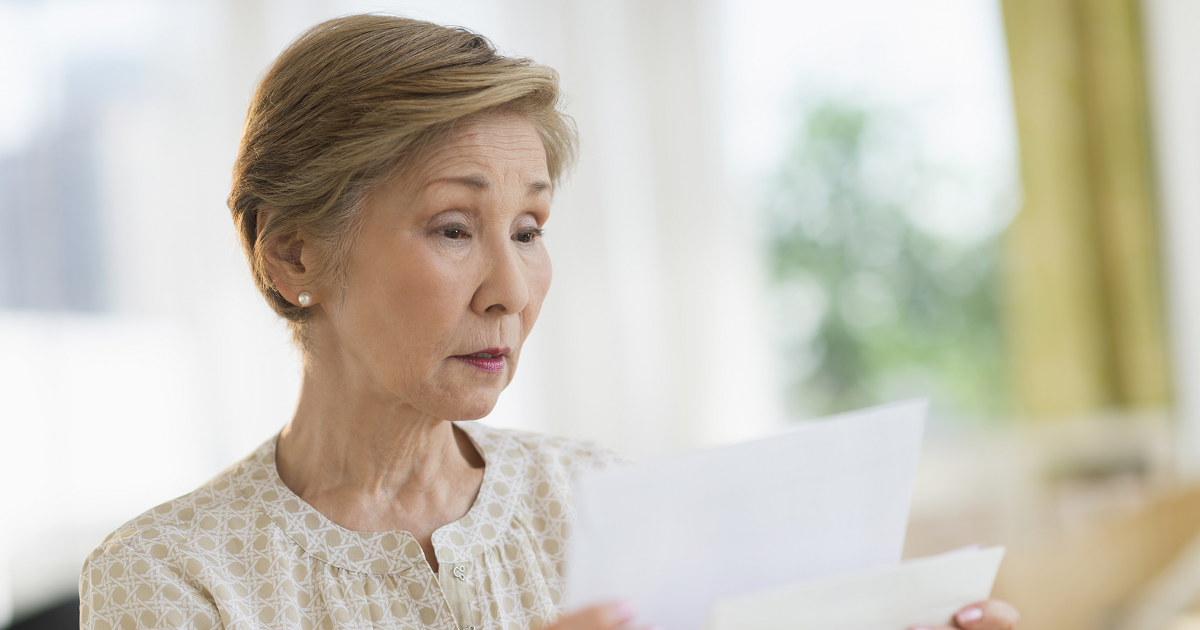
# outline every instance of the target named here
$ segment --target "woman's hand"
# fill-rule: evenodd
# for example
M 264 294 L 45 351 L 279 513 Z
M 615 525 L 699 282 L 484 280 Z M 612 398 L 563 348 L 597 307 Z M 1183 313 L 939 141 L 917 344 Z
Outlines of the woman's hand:
M 542 630 L 654 630 L 658 627 L 633 626 L 629 624 L 637 613 L 628 603 L 618 602 L 590 607 L 560 618 L 553 625 L 547 626 Z
M 933 628 L 919 628 L 913 630 L 950 630 L 954 628 L 965 630 L 1015 630 L 1020 616 L 1017 610 L 1008 603 L 998 600 L 989 600 L 969 605 L 956 613 L 952 621 L 952 625 L 940 626 Z

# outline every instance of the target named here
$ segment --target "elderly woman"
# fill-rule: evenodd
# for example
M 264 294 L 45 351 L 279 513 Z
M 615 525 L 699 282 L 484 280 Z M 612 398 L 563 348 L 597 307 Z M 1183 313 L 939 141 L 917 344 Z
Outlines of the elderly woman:
M 522 348 L 549 288 L 552 268 L 542 238 L 555 185 L 572 157 L 576 137 L 560 106 L 556 73 L 527 60 L 502 57 L 483 38 L 466 31 L 397 17 L 353 16 L 319 24 L 290 46 L 265 76 L 250 107 L 229 203 L 258 287 L 276 312 L 288 321 L 304 355 L 303 385 L 294 416 L 279 435 L 196 491 L 151 510 L 110 535 L 86 561 L 80 582 L 82 628 L 327 628 L 342 627 L 606 630 L 629 625 L 635 613 L 617 602 L 563 615 L 563 562 L 571 504 L 569 480 L 576 471 L 602 469 L 619 461 L 611 453 L 588 444 L 496 429 L 468 422 L 488 415 L 515 372 Z M 974 630 L 1011 629 L 1013 612 L 1002 603 L 986 602 L 959 613 L 960 625 Z

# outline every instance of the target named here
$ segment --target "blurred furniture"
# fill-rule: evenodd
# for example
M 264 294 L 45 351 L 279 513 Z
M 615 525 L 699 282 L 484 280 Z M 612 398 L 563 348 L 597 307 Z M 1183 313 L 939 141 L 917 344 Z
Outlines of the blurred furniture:
M 1182 611 L 1167 609 L 1156 615 L 1130 615 L 1131 609 L 1138 609 L 1148 586 L 1173 565 L 1175 560 L 1189 545 L 1200 531 L 1200 488 L 1165 495 L 1136 514 L 1120 519 L 1078 539 L 1052 542 L 1027 548 L 1015 547 L 1004 561 L 994 594 L 1019 606 L 1023 616 L 1022 630 L 1096 630 L 1115 627 L 1125 630 L 1165 630 L 1166 623 Z M 1181 605 L 1191 605 L 1191 597 Z
M 1200 594 L 1200 487 L 1189 486 L 1176 478 L 1173 452 L 1175 425 L 1164 417 L 1100 417 L 1040 425 L 1002 426 L 951 435 L 932 435 L 926 447 L 917 480 L 906 552 L 911 558 L 974 543 L 1005 544 L 1008 550 L 994 594 L 1015 604 L 1023 614 L 1022 630 L 1166 630 L 1174 624 L 1186 624 Z

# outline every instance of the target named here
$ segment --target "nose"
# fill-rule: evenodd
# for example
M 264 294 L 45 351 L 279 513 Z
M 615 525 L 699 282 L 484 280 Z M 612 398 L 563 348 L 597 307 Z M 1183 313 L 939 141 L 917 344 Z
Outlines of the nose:
M 519 255 L 511 245 L 510 239 L 504 238 L 484 249 L 482 264 L 483 268 L 482 279 L 472 299 L 472 308 L 480 313 L 503 315 L 519 313 L 525 308 L 529 300 L 529 285 L 524 264 Z

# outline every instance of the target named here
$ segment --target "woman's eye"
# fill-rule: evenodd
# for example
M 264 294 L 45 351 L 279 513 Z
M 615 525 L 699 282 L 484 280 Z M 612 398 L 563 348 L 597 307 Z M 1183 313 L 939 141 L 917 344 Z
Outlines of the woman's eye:
M 449 228 L 441 231 L 443 235 L 447 238 L 452 239 L 459 239 L 465 236 L 464 230 L 457 228 Z
M 517 233 L 514 237 L 515 240 L 522 243 L 530 243 L 543 234 L 543 231 L 539 229 Z

